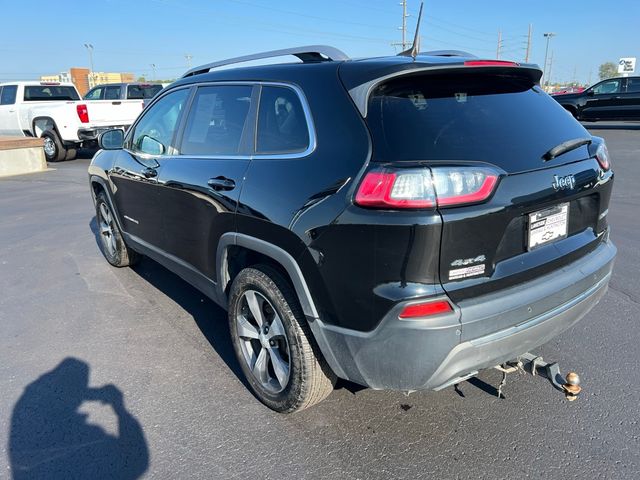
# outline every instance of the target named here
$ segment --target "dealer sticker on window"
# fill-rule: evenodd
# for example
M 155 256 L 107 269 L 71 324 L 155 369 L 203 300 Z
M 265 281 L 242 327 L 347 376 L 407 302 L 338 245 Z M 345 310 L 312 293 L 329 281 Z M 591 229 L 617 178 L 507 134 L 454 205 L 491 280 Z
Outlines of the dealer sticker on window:
M 527 245 L 529 250 L 537 247 L 566 237 L 568 229 L 568 219 L 569 203 L 563 203 L 550 208 L 529 214 L 528 239 Z

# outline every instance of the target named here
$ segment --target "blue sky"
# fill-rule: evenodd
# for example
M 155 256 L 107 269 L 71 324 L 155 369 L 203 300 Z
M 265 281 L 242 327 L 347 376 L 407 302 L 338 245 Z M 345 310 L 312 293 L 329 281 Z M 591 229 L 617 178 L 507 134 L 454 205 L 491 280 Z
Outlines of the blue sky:
M 398 0 L 98 0 L 87 2 L 30 0 L 26 1 L 0 0 L 3 23 L 0 33 L 0 81 L 11 79 L 29 79 L 66 70 L 72 66 L 89 66 L 89 57 L 84 42 L 94 45 L 94 66 L 96 71 L 126 71 L 152 78 L 152 64 L 156 64 L 156 78 L 175 78 L 186 70 L 185 54 L 191 54 L 193 66 L 228 57 L 290 46 L 321 43 L 336 46 L 353 57 L 393 54 L 397 50 L 390 43 L 400 41 L 401 8 Z M 531 61 L 543 65 L 545 45 L 542 32 L 556 32 L 549 50 L 553 53 L 552 80 L 569 81 L 575 77 L 580 82 L 597 81 L 598 66 L 605 61 L 617 61 L 619 57 L 640 57 L 640 0 L 619 0 L 612 2 L 585 0 L 580 2 L 539 0 L 535 2 L 515 0 L 426 0 L 424 13 L 422 50 L 450 48 L 467 50 L 481 57 L 495 58 L 499 29 L 503 32 L 503 58 L 523 60 L 528 24 L 534 24 Z M 410 16 L 407 20 L 411 32 L 414 27 L 420 2 L 408 0 Z

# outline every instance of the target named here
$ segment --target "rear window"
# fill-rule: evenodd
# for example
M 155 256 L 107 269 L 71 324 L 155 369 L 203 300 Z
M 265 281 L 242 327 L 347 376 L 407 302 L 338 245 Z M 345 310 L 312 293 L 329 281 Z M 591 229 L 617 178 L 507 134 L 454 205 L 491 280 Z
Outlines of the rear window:
M 162 90 L 162 85 L 157 84 L 153 85 L 131 85 L 128 87 L 127 98 L 130 99 L 148 99 L 153 98 L 156 94 Z
M 67 86 L 39 85 L 37 86 L 25 86 L 24 97 L 24 101 L 43 101 L 66 100 L 73 101 L 81 99 L 74 87 Z
M 378 161 L 483 161 L 497 165 L 510 172 L 542 167 L 541 158 L 549 149 L 569 139 L 589 137 L 585 129 L 577 122 L 555 101 L 529 80 L 509 76 L 481 75 L 476 73 L 441 76 L 417 76 L 400 78 L 379 87 L 371 94 L 367 119 L 374 141 L 374 159 Z

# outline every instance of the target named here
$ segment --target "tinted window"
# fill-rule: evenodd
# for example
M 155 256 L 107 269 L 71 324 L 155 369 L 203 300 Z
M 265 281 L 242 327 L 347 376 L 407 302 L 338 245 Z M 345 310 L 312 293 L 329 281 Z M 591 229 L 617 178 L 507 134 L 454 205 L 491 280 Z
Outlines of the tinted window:
M 17 86 L 13 85 L 6 85 L 8 86 L 1 87 L 0 102 L 1 105 L 7 105 L 15 103 L 17 90 Z
M 237 155 L 240 151 L 241 140 L 251 103 L 252 86 L 213 86 L 199 88 L 194 99 L 188 118 L 180 150 L 181 154 L 190 155 Z
M 106 87 L 105 96 L 105 100 L 113 100 L 120 99 L 121 93 L 121 87 L 119 86 L 108 86 L 110 87 Z
M 601 83 L 592 88 L 595 94 L 611 94 L 620 92 L 620 88 L 621 80 L 609 80 Z
M 153 98 L 156 94 L 162 90 L 162 85 L 157 84 L 153 85 L 130 85 L 128 88 L 127 99 L 148 99 Z
M 74 87 L 70 86 L 38 85 L 40 86 L 25 86 L 24 101 L 37 101 L 74 100 L 79 100 L 80 98 Z
M 84 99 L 89 100 L 100 100 L 102 96 L 103 92 L 104 89 L 102 87 L 98 87 L 91 90 L 84 96 Z
M 189 89 L 181 89 L 168 94 L 157 102 L 146 112 L 136 126 L 132 138 L 130 147 L 132 151 L 154 155 L 159 155 L 166 154 L 168 150 L 176 130 L 179 118 L 189 94 Z
M 640 78 L 628 78 L 627 83 L 627 92 L 630 93 L 636 93 L 640 92 Z
M 295 91 L 287 87 L 265 86 L 262 90 L 258 120 L 257 153 L 287 153 L 304 151 L 309 146 L 309 132 L 301 102 Z
M 392 81 L 376 89 L 371 95 L 367 119 L 374 141 L 374 159 L 378 161 L 414 160 L 471 161 L 482 161 L 495 164 L 510 172 L 542 167 L 541 156 L 553 147 L 566 140 L 588 136 L 587 132 L 552 98 L 545 94 L 529 80 L 512 77 L 467 74 L 467 75 L 407 77 Z

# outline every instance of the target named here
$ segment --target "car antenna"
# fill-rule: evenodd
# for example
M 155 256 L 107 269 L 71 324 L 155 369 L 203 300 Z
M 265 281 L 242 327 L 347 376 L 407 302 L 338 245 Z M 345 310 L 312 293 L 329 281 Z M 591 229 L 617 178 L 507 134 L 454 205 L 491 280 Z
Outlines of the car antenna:
M 415 31 L 414 40 L 411 48 L 404 51 L 398 54 L 400 56 L 410 56 L 414 58 L 414 60 L 419 53 L 420 47 L 420 31 L 421 19 L 424 2 L 421 2 L 420 8 Z

